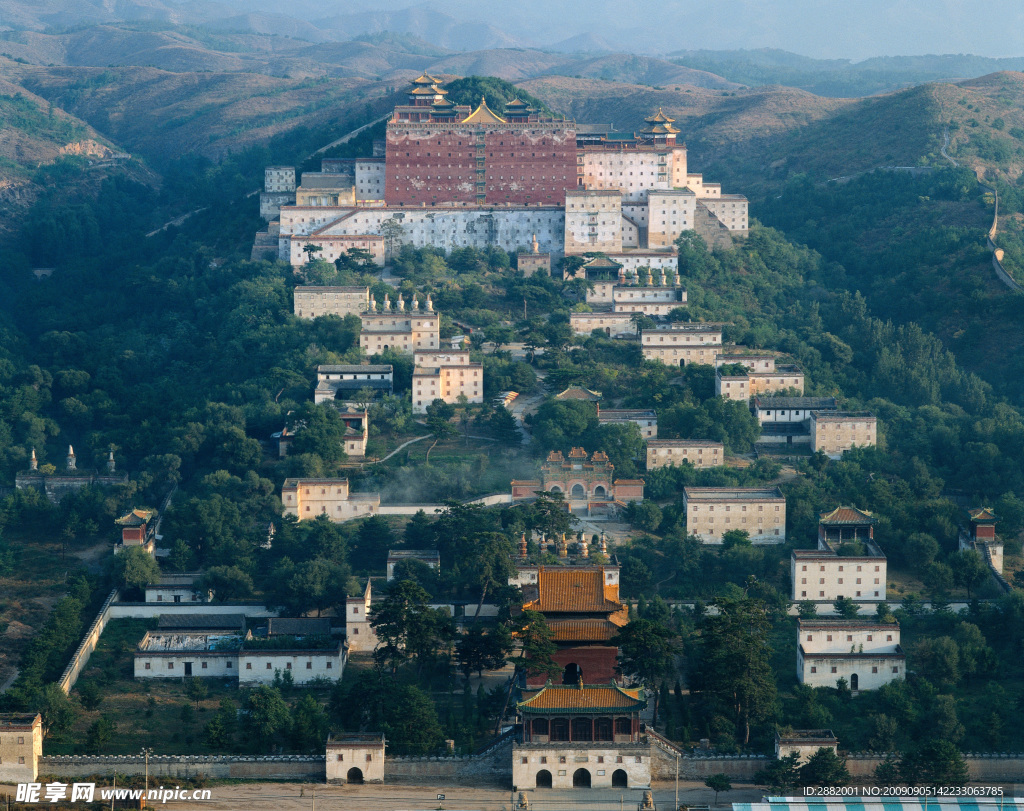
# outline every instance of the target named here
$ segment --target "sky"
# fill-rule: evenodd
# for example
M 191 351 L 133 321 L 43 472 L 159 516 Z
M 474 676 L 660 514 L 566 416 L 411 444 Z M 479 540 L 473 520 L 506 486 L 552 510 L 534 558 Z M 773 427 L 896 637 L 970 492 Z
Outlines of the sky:
M 580 34 L 591 33 L 608 41 L 613 48 L 653 54 L 692 49 L 778 48 L 817 58 L 861 59 L 873 56 L 948 53 L 969 53 L 993 57 L 1024 56 L 1024 0 L 762 0 L 528 0 L 430 0 L 418 4 L 409 0 L 226 0 L 230 2 L 310 18 L 376 11 L 396 11 L 413 6 L 429 8 L 455 16 L 460 22 L 484 21 L 511 35 L 523 45 L 549 45 Z

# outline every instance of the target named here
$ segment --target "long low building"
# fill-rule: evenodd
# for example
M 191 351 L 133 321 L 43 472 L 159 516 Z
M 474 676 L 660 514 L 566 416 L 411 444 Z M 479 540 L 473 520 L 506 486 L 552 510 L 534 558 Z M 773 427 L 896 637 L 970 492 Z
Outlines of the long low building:
M 877 418 L 868 412 L 815 411 L 811 412 L 809 424 L 811 448 L 816 452 L 820 450 L 833 459 L 840 458 L 845 451 L 858 447 L 874 447 L 877 443 Z
M 196 677 L 237 679 L 240 684 L 265 684 L 273 682 L 277 674 L 291 673 L 295 685 L 304 685 L 318 679 L 336 680 L 341 678 L 346 658 L 343 643 L 326 637 L 277 637 L 261 640 L 239 634 L 150 631 L 145 634 L 134 655 L 134 677 L 140 679 L 176 679 Z
M 314 395 L 314 403 L 332 402 L 336 399 L 344 400 L 362 389 L 369 389 L 377 392 L 389 394 L 393 393 L 393 366 L 389 364 L 365 365 L 321 365 L 317 367 L 317 383 Z
M 646 462 L 648 471 L 663 467 L 678 465 L 688 463 L 697 468 L 717 467 L 724 464 L 724 443 L 706 440 L 672 439 L 651 439 L 647 441 Z
M 712 364 L 721 351 L 722 343 L 722 325 L 685 322 L 678 322 L 667 325 L 659 325 L 652 329 L 644 329 L 641 334 L 641 346 L 644 358 L 648 360 L 656 360 L 670 366 L 684 366 L 690 363 L 705 364 Z
M 783 543 L 786 538 L 786 501 L 779 487 L 761 488 L 719 487 L 687 487 L 683 489 L 688 534 L 694 535 L 706 544 L 719 544 L 723 542 L 723 535 L 732 530 L 740 530 L 748 532 L 751 542 L 757 544 Z

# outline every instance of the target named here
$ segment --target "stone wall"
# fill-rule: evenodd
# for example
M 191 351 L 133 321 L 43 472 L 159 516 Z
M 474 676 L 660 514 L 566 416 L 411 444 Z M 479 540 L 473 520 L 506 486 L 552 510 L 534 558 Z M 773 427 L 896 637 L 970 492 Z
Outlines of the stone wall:
M 233 756 L 150 756 L 148 768 L 151 780 L 162 777 L 181 778 L 205 777 L 217 779 L 287 779 L 314 778 L 323 781 L 325 773 L 325 756 L 281 756 L 255 757 Z M 46 777 L 75 778 L 121 775 L 132 776 L 145 774 L 146 763 L 143 756 L 50 756 L 39 759 L 39 774 Z
M 385 782 L 416 784 L 442 779 L 447 783 L 476 785 L 493 784 L 509 786 L 511 778 L 512 756 L 512 736 L 507 734 L 500 738 L 487 749 L 474 755 L 443 757 L 387 757 L 385 761 Z

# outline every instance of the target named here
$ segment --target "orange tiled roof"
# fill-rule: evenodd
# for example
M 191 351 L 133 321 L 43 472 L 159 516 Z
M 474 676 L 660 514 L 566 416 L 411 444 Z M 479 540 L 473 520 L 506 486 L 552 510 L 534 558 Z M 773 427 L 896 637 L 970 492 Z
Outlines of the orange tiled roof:
M 642 688 L 622 688 L 612 684 L 603 686 L 591 685 L 576 686 L 558 685 L 547 685 L 517 705 L 522 712 L 550 712 L 554 711 L 567 712 L 638 711 L 646 706 Z
M 999 520 L 992 510 L 985 508 L 969 510 L 970 519 L 976 522 L 993 522 Z
M 618 592 L 617 586 L 606 586 L 604 582 L 604 569 L 599 567 L 582 569 L 541 567 L 538 573 L 538 598 L 527 604 L 525 608 L 546 613 L 576 612 L 581 613 L 593 612 L 608 613 L 623 610 L 623 605 L 617 600 Z
M 830 512 L 820 514 L 820 523 L 827 524 L 863 524 L 867 523 L 871 524 L 875 523 L 872 513 L 852 507 L 840 506 Z
M 551 620 L 548 624 L 552 632 L 552 639 L 556 642 L 606 642 L 611 640 L 617 633 L 620 627 L 626 624 L 626 618 L 613 615 L 608 619 L 585 619 Z
M 148 522 L 155 514 L 156 510 L 150 510 L 136 508 L 123 516 L 115 520 L 115 524 L 122 526 L 140 526 Z

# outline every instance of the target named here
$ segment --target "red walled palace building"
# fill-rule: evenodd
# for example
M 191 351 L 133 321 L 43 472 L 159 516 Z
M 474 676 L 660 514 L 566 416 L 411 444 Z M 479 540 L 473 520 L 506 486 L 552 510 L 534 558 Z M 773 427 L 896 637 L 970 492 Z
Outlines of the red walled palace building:
M 386 131 L 385 204 L 410 206 L 460 204 L 483 205 L 565 205 L 565 192 L 577 186 L 577 150 L 575 122 L 541 116 L 519 99 L 508 104 L 502 117 L 494 113 L 483 98 L 477 110 L 452 103 L 437 79 L 424 75 L 413 81 L 406 105 L 398 105 Z

